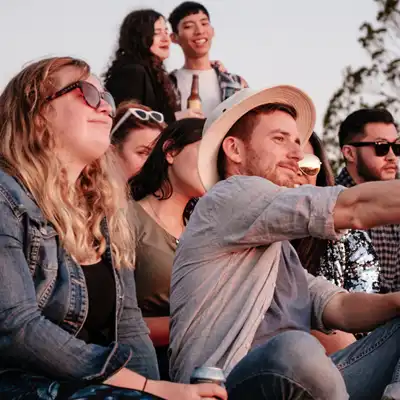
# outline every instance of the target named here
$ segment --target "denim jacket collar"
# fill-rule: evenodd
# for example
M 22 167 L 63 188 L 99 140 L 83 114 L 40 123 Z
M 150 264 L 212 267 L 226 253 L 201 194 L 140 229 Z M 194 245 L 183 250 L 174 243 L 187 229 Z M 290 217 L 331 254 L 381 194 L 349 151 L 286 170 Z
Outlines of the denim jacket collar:
M 29 214 L 30 218 L 41 225 L 46 225 L 47 222 L 43 214 L 30 193 L 21 180 L 8 174 L 1 169 L 0 170 L 0 189 L 1 193 L 9 204 L 13 212 L 18 219 L 21 219 L 23 214 L 25 213 Z

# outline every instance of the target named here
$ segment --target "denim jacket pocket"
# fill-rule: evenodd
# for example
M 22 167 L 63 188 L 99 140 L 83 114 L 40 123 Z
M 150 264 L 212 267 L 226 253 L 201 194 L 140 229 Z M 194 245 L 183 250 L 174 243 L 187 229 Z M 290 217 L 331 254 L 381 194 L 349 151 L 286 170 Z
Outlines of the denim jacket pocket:
M 28 239 L 25 246 L 26 256 L 32 276 L 34 282 L 38 305 L 40 309 L 44 308 L 54 288 L 56 282 L 58 271 L 58 258 L 57 233 L 53 227 L 30 219 L 27 225 L 27 231 Z M 29 219 L 29 215 L 26 217 Z

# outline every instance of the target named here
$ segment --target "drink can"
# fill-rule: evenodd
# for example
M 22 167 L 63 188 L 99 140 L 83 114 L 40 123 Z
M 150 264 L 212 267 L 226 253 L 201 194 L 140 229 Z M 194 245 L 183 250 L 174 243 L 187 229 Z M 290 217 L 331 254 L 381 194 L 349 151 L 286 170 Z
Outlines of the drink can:
M 207 383 L 214 383 L 223 387 L 226 379 L 225 378 L 223 370 L 219 368 L 215 367 L 202 366 L 195 368 L 191 375 L 190 380 L 190 384 Z

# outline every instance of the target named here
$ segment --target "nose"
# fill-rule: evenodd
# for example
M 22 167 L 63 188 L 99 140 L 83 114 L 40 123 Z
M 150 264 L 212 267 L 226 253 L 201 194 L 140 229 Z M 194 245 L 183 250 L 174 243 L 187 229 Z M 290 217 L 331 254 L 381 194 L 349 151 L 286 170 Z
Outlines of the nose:
M 394 154 L 392 146 L 390 146 L 389 151 L 386 156 L 386 159 L 391 161 L 392 160 L 396 160 L 397 158 L 398 157 Z
M 292 145 L 289 153 L 289 157 L 297 162 L 298 162 L 304 158 L 304 153 L 302 147 L 297 143 L 293 143 L 293 145 Z
M 170 40 L 170 36 L 169 32 L 163 32 L 161 39 L 163 42 L 167 42 L 169 43 L 171 39 Z
M 97 111 L 108 115 L 112 117 L 115 112 L 115 111 L 111 105 L 106 101 L 102 98 L 101 99 L 100 104 L 97 110 Z
M 203 25 L 201 23 L 197 23 L 199 24 L 196 24 L 196 28 L 195 33 L 198 34 L 202 34 L 204 31 L 205 30 Z

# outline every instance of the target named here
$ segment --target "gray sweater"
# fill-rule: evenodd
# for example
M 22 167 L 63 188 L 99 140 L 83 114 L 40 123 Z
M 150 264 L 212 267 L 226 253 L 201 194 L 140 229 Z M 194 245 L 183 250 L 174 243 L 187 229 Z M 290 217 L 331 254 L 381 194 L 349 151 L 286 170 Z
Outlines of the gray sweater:
M 279 264 L 285 261 L 283 253 L 290 250 L 289 240 L 309 236 L 338 240 L 340 233 L 334 230 L 333 211 L 336 200 L 343 187 L 325 187 L 304 186 L 294 189 L 280 187 L 260 177 L 235 176 L 219 183 L 199 201 L 179 244 L 173 266 L 170 301 L 171 324 L 170 329 L 170 370 L 172 381 L 188 382 L 191 372 L 197 366 L 205 365 L 221 367 L 227 375 L 232 369 L 250 350 L 256 331 L 272 301 Z M 331 297 L 342 290 L 320 277 L 316 278 L 304 272 L 307 276 L 312 308 L 311 328 L 327 331 L 322 320 L 323 310 Z

